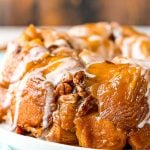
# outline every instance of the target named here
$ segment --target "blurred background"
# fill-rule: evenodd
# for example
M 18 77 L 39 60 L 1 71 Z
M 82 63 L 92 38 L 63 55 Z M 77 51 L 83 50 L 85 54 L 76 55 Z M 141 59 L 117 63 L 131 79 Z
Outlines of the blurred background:
M 122 24 L 146 25 L 150 25 L 150 0 L 0 0 L 0 26 L 6 26 L 27 25 L 31 23 L 38 25 L 74 25 L 83 23 L 87 22 L 104 21 L 116 21 Z

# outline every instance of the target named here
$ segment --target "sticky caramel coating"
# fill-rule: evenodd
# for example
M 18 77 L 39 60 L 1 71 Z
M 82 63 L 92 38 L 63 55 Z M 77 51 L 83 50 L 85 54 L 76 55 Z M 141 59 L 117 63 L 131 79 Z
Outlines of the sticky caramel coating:
M 92 64 L 88 66 L 86 71 L 91 74 L 96 76 L 90 79 L 86 78 L 86 83 L 92 95 L 98 99 L 98 112 L 95 114 L 88 115 L 81 117 L 75 118 L 76 133 L 79 141 L 79 145 L 86 147 L 100 148 L 121 149 L 125 146 L 125 143 L 127 136 L 131 130 L 136 130 L 138 125 L 146 116 L 148 112 L 148 108 L 147 99 L 146 100 L 145 95 L 147 88 L 147 82 L 141 74 L 141 68 L 129 65 L 129 64 L 122 65 L 122 64 L 117 65 L 109 62 L 102 63 L 98 63 Z M 109 125 L 110 132 L 106 129 L 107 131 L 105 136 L 100 135 L 101 129 L 105 130 Z M 119 140 L 120 136 L 120 146 L 115 140 Z M 114 141 L 112 143 L 113 137 L 115 135 Z M 118 135 L 117 134 L 118 129 L 120 131 Z M 107 136 L 106 140 L 103 139 Z M 148 137 L 150 135 L 146 134 Z M 111 137 L 109 140 L 109 136 Z M 103 137 L 102 139 L 99 137 Z M 104 122 L 104 127 L 103 125 Z
M 11 49 L 14 49 L 9 51 L 11 52 L 7 52 L 5 56 L 3 65 L 1 69 L 1 72 L 0 77 L 1 75 L 0 81 L 1 85 L 2 85 L 7 88 L 8 88 L 10 81 L 15 69 L 19 62 L 21 62 L 23 58 L 24 54 L 25 53 L 21 52 L 21 48 L 17 45 L 13 45 L 13 48 Z
M 93 95 L 94 96 L 98 98 L 99 102 L 99 109 L 100 117 L 103 119 L 108 119 L 110 120 L 118 126 L 122 128 L 127 130 L 128 129 L 134 128 L 145 118 L 147 113 L 148 113 L 148 108 L 147 99 L 145 96 L 145 94 L 147 90 L 147 82 L 141 74 L 141 68 L 132 66 L 127 64 L 115 65 L 117 64 L 107 63 L 96 63 L 98 64 L 93 64 L 88 67 L 87 70 L 90 73 L 96 75 L 96 77 L 92 79 L 96 82 L 94 84 L 90 86 L 90 89 Z

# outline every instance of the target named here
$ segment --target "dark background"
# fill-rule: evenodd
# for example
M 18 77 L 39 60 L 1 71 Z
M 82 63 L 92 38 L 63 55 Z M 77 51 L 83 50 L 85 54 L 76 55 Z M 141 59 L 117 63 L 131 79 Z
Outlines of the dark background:
M 150 25 L 150 0 L 0 0 L 0 25 L 27 25 L 31 23 L 38 25 L 72 25 L 79 24 L 87 22 L 104 21 L 116 21 L 122 24 L 148 25 Z

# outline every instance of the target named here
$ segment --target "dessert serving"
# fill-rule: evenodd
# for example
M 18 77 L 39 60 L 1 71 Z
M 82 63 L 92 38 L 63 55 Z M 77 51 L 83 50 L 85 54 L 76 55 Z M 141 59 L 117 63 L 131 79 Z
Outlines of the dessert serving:
M 31 136 L 54 142 L 84 147 L 101 149 L 123 149 L 127 148 L 138 149 L 150 149 L 150 36 L 139 32 L 128 26 L 122 26 L 116 23 L 105 23 L 94 23 L 76 26 L 69 29 L 65 32 L 61 32 L 51 28 L 35 28 L 32 24 L 24 31 L 20 37 L 7 45 L 7 49 L 1 69 L 0 76 L 0 121 L 10 124 L 12 131 L 22 135 Z

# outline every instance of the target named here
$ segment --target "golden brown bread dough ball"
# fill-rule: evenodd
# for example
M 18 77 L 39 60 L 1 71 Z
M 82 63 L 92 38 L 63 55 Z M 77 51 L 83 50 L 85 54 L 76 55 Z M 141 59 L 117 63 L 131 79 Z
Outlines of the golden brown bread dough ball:
M 76 108 L 78 100 L 78 95 L 76 94 L 70 94 L 66 95 L 62 95 L 58 100 L 59 106 L 58 105 L 58 110 L 53 113 L 53 124 L 51 129 L 47 136 L 46 135 L 47 140 L 61 143 L 72 144 L 76 144 L 78 143 L 77 138 L 75 132 L 76 128 L 75 130 L 74 120 L 76 113 Z

